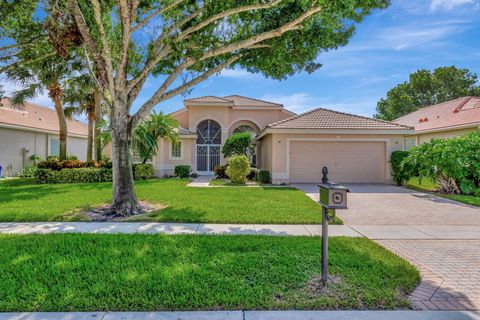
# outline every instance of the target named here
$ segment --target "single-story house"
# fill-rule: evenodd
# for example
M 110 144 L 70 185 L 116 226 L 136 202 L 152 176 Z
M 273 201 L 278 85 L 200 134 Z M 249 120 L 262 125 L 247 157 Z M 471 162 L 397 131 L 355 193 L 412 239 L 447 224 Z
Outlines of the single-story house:
M 281 104 L 235 95 L 222 97 L 208 96 L 184 100 L 183 108 L 171 114 L 181 125 L 179 142 L 172 143 L 164 139 L 160 139 L 158 156 L 153 159 L 156 176 L 171 175 L 175 166 L 182 164 L 191 165 L 194 172 L 205 175 L 212 174 L 215 166 L 226 162 L 221 153 L 221 149 L 228 136 L 237 132 L 250 131 L 254 132 L 257 146 L 256 167 L 271 171 L 273 183 L 312 182 L 320 182 L 322 166 L 328 166 L 331 181 L 347 183 L 388 183 L 392 180 L 389 160 L 391 152 L 395 150 L 403 150 L 406 137 L 413 135 L 415 131 L 412 127 L 385 121 L 319 108 L 297 115 L 287 110 Z
M 5 98 L 1 100 L 0 109 L 0 166 L 2 166 L 4 171 L 4 175 L 14 175 L 25 167 L 32 166 L 34 162 L 29 158 L 33 155 L 37 155 L 44 159 L 50 155 L 59 155 L 59 125 L 56 111 L 50 108 L 31 103 L 27 103 L 23 105 L 19 106 L 12 105 L 10 99 Z M 79 160 L 86 161 L 87 137 L 88 132 L 87 126 L 79 121 L 73 120 L 67 120 L 68 135 L 67 150 L 67 154 L 78 157 Z
M 415 136 L 411 137 L 406 140 L 406 148 L 408 149 L 413 146 L 421 144 L 429 141 L 433 138 L 451 138 L 480 129 L 480 97 L 474 97 L 468 96 L 437 104 L 421 108 L 420 109 L 392 121 L 402 125 L 410 126 L 415 128 Z

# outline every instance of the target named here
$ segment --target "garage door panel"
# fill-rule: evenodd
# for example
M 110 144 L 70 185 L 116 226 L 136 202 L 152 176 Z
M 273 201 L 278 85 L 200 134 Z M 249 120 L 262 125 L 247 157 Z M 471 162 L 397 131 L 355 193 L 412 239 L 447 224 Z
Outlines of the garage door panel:
M 291 182 L 317 182 L 321 181 L 322 175 L 321 170 L 323 166 L 327 166 L 329 170 L 329 177 L 332 181 L 344 183 L 385 183 L 386 157 L 386 142 L 340 142 L 292 141 L 290 147 L 290 157 L 289 161 L 290 179 Z

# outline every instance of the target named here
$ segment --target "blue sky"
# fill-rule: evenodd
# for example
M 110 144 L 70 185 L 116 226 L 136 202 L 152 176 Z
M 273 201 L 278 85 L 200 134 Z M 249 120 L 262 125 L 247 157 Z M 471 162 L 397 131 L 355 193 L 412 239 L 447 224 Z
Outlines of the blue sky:
M 317 61 L 324 66 L 312 74 L 299 74 L 282 81 L 266 79 L 261 75 L 249 73 L 239 69 L 225 71 L 196 86 L 187 97 L 210 95 L 221 95 L 238 94 L 283 103 L 286 108 L 298 113 L 320 106 L 350 113 L 371 116 L 375 113 L 376 102 L 392 87 L 408 79 L 409 74 L 419 69 L 433 69 L 437 67 L 454 65 L 463 68 L 467 68 L 480 75 L 480 0 L 392 0 L 392 4 L 388 9 L 375 12 L 358 25 L 356 31 L 349 44 L 343 48 L 318 55 Z M 182 107 L 184 96 L 179 96 L 156 106 L 157 111 L 172 112 Z M 161 81 L 153 78 L 148 80 L 133 109 L 149 97 Z M 41 96 L 35 102 L 46 105 L 52 105 L 47 96 Z

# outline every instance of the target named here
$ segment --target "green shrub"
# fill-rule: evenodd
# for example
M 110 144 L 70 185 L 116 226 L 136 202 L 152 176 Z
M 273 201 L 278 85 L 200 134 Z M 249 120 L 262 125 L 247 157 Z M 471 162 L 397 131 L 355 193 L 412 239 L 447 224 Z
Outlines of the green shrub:
M 417 171 L 420 178 L 429 178 L 437 182 L 442 192 L 453 193 L 476 194 L 480 188 L 480 132 L 475 132 L 449 139 L 433 139 L 429 142 L 411 149 L 408 156 L 403 160 L 402 165 L 409 166 Z
M 223 147 L 222 146 L 222 151 L 223 155 L 227 158 L 236 155 L 245 155 L 249 160 L 254 153 L 254 147 L 252 143 L 252 132 L 244 132 L 240 133 L 233 134 L 227 138 Z
M 36 167 L 28 167 L 21 170 L 21 171 L 17 173 L 17 176 L 23 178 L 34 178 L 35 174 L 35 172 L 39 169 Z
M 271 182 L 271 175 L 269 171 L 267 170 L 259 170 L 257 174 L 257 179 L 259 183 L 264 184 L 270 184 Z
M 226 170 L 228 165 L 218 165 L 214 167 L 214 171 L 217 179 L 223 179 L 228 178 L 226 174 Z
M 226 174 L 230 179 L 232 183 L 244 184 L 246 182 L 246 178 L 250 171 L 250 163 L 248 158 L 244 155 L 237 155 L 235 156 L 231 156 L 228 160 L 228 166 L 226 170 Z
M 35 174 L 35 182 L 38 183 L 43 184 L 47 183 L 51 184 L 60 183 L 82 183 L 105 182 L 112 182 L 112 172 L 110 169 L 102 168 L 98 169 L 94 168 L 75 168 L 73 169 L 63 169 L 59 171 L 50 169 L 38 169 Z
M 82 168 L 86 167 L 86 163 L 79 160 L 72 160 L 68 159 L 70 160 L 64 160 L 59 162 L 61 169 L 69 169 L 78 168 Z
M 391 160 L 392 174 L 393 180 L 398 186 L 402 185 L 406 182 L 411 178 L 411 174 L 410 170 L 407 169 L 405 165 L 402 165 L 403 160 L 408 156 L 409 152 L 407 151 L 394 151 L 391 155 Z
M 60 170 L 62 169 L 60 162 L 58 158 L 53 156 L 49 156 L 46 160 L 38 162 L 37 166 L 39 169 L 43 169 Z
M 174 171 L 175 176 L 179 177 L 180 178 L 187 178 L 190 176 L 191 170 L 192 170 L 190 165 L 176 165 Z
M 256 181 L 257 179 L 258 169 L 254 168 L 251 168 L 249 174 L 247 175 L 247 179 L 249 180 Z
M 135 164 L 133 167 L 134 179 L 138 180 L 149 179 L 153 177 L 154 173 L 153 165 L 151 164 Z
M 78 157 L 74 155 L 69 155 L 68 157 L 67 155 L 67 160 L 78 160 Z

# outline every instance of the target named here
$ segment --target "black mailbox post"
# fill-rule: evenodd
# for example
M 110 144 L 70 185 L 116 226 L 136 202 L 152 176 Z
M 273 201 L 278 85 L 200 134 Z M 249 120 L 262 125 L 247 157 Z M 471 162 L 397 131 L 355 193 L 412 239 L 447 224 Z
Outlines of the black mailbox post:
M 329 218 L 328 209 L 347 209 L 347 193 L 349 190 L 344 186 L 334 183 L 328 182 L 328 170 L 325 166 L 322 171 L 323 175 L 322 184 L 318 184 L 319 190 L 320 203 L 322 206 L 322 280 L 325 285 L 328 278 L 328 226 Z

